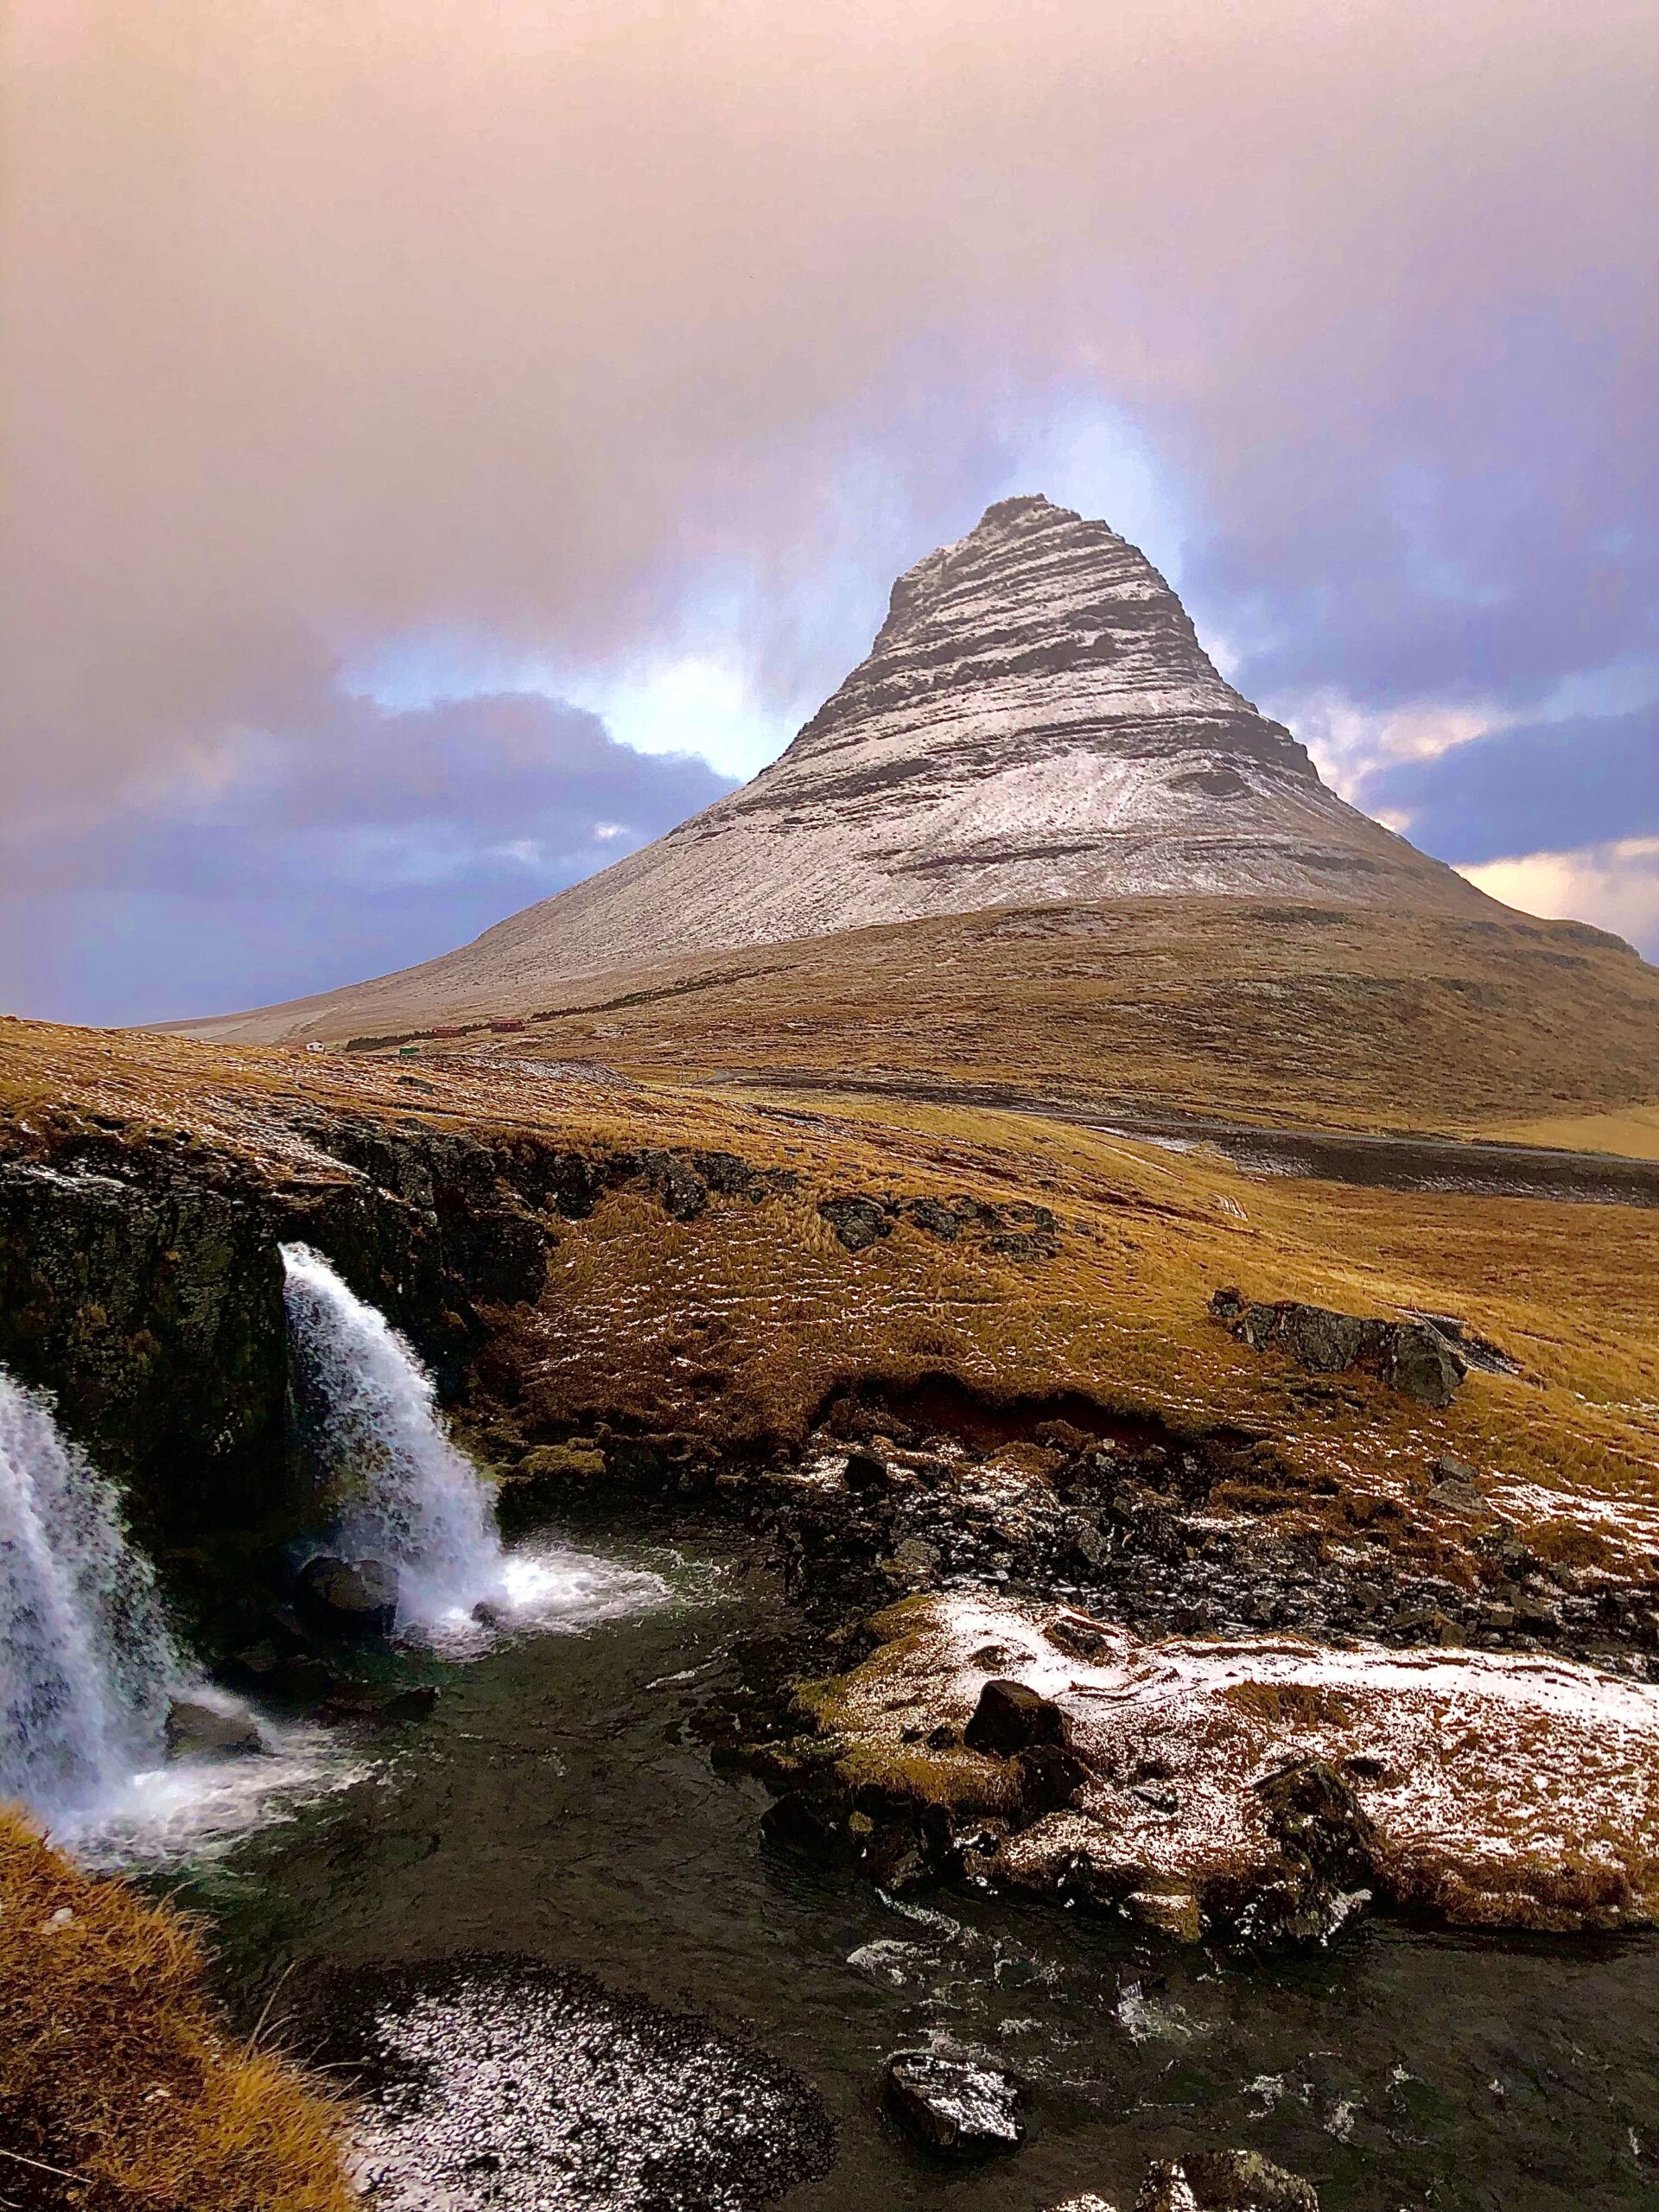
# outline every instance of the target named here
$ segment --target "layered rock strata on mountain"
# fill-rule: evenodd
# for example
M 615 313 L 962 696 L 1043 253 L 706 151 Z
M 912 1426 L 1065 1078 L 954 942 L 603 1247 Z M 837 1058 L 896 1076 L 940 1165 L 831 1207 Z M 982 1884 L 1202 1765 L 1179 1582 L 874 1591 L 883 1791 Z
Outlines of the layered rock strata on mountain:
M 1178 598 L 1145 555 L 1107 526 L 1034 496 L 995 504 L 965 538 L 930 554 L 899 579 L 874 648 L 772 765 L 738 791 L 610 869 L 506 920 L 454 954 L 353 991 L 293 1005 L 294 1027 L 351 1001 L 369 1026 L 379 1002 L 423 1001 L 435 1011 L 503 1003 L 546 983 L 668 953 L 767 943 L 988 907 L 1162 893 L 1253 894 L 1471 911 L 1488 906 L 1463 880 L 1335 797 L 1289 732 L 1262 714 L 1221 677 Z

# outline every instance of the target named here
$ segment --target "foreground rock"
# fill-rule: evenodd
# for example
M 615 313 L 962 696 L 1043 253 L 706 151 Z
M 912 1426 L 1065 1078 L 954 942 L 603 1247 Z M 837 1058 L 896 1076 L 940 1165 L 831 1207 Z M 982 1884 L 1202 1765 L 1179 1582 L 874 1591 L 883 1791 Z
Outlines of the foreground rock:
M 1230 2150 L 1192 2154 L 1179 2161 L 1154 2161 L 1135 2200 L 1135 2212 L 1319 2212 L 1318 2194 L 1309 2183 L 1252 2151 Z M 1117 2208 L 1103 2196 L 1087 2191 L 1046 2209 L 1048 2212 L 1117 2212 Z
M 931 2151 L 956 2158 L 979 2158 L 1017 2149 L 1023 2137 L 1020 2091 L 1014 2078 L 989 2055 L 969 2049 L 952 2049 L 899 2051 L 886 2061 L 881 2084 L 887 2108 L 913 2139 Z
M 268 1751 L 256 1716 L 251 1708 L 235 1698 L 203 1693 L 172 1700 L 167 1714 L 164 1733 L 168 1757 L 176 1758 L 197 1756 L 259 1756 Z
M 1154 2161 L 1136 2198 L 1135 2212 L 1319 2212 L 1318 2194 L 1308 2182 L 1251 2151 L 1229 2150 L 1191 2155 L 1179 2162 Z
M 326 1631 L 351 1640 L 390 1636 L 395 1624 L 398 1594 L 397 1577 L 393 1567 L 375 1560 L 348 1560 L 325 1553 L 308 1561 L 296 1578 L 296 1596 L 301 1610 Z
M 1435 1408 L 1448 1405 L 1466 1375 L 1469 1361 L 1447 1331 L 1427 1316 L 1393 1321 L 1362 1318 L 1297 1301 L 1248 1302 L 1236 1288 L 1217 1290 L 1211 1300 L 1211 1315 L 1252 1349 L 1281 1349 L 1312 1373 L 1337 1374 L 1357 1368 L 1375 1372 L 1387 1386 Z
M 1484 1654 L 1397 1653 L 1376 1645 L 1333 1649 L 1292 1637 L 1147 1641 L 1073 1612 L 973 1594 L 912 1599 L 870 1624 L 879 1648 L 852 1672 L 798 1693 L 830 1745 L 810 1767 L 820 1822 L 832 1822 L 827 1794 L 858 1807 L 846 1825 L 873 1863 L 898 1864 L 902 1834 L 932 1868 L 1123 1910 L 1171 1936 L 1260 1942 L 1325 1937 L 1374 1897 L 1470 1925 L 1567 1931 L 1651 1923 L 1659 1918 L 1659 1691 L 1568 1663 Z M 1077 1785 L 1065 1803 L 1033 1793 L 1030 1763 L 1043 1738 L 1069 1762 Z M 999 1750 L 977 1726 L 992 1683 Z M 1014 1745 L 1009 1712 L 1024 1714 L 1025 1748 Z

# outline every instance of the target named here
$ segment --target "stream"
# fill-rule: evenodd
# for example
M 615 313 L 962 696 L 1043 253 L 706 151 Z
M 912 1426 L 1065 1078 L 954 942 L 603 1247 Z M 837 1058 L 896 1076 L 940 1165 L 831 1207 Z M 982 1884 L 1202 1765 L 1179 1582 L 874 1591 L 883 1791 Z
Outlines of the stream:
M 664 1525 L 646 1541 L 601 1522 L 566 1531 L 583 1549 L 662 1579 L 635 1610 L 558 1633 L 518 1633 L 447 1672 L 429 1719 L 362 1740 L 353 1778 L 165 1878 L 167 1892 L 209 1916 L 223 1990 L 245 2031 L 258 2024 L 371 2096 L 364 2167 L 387 2206 L 575 2212 L 729 2212 L 776 2200 L 799 2212 L 894 2212 L 945 2204 L 970 2212 L 1030 2212 L 1088 2188 L 1129 2207 L 1148 2158 L 1206 2145 L 1249 2145 L 1317 2183 L 1325 2212 L 1399 2212 L 1407 2206 L 1550 2212 L 1652 2205 L 1659 2176 L 1659 1938 L 1485 1940 L 1370 1921 L 1324 1949 L 1224 1967 L 1116 1924 L 947 1889 L 892 1903 L 843 1872 L 783 1855 L 760 1840 L 761 1786 L 714 1763 L 695 1722 L 699 1707 L 740 1679 L 746 1648 L 800 1625 L 771 1574 L 708 1523 Z M 996 2050 L 1031 2085 L 1030 2135 L 1020 2153 L 981 2167 L 940 2166 L 912 2149 L 880 2113 L 874 2088 L 882 2057 L 939 2031 Z

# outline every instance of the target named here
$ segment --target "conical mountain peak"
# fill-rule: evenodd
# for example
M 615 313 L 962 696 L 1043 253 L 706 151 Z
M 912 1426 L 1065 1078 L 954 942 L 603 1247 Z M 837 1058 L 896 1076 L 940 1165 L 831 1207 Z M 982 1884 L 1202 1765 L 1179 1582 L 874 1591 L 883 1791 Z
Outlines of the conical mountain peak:
M 925 555 L 898 579 L 874 645 L 779 759 L 745 787 L 613 868 L 505 921 L 452 956 L 323 1001 L 331 1020 L 415 992 L 437 1013 L 658 956 L 795 938 L 987 908 L 1181 893 L 1444 909 L 1484 907 L 1480 893 L 1330 792 L 1295 739 L 1238 694 L 1211 663 L 1176 594 L 1141 550 L 1108 526 L 1033 493 L 997 501 L 963 538 Z

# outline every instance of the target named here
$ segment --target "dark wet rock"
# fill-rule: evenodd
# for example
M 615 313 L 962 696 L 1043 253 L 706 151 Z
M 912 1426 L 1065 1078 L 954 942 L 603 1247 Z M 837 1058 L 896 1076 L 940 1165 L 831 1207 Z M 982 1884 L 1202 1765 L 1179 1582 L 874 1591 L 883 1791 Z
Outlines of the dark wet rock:
M 1388 1386 L 1415 1400 L 1437 1408 L 1448 1404 L 1467 1371 L 1467 1363 L 1455 1344 L 1430 1323 L 1417 1318 L 1398 1322 L 1357 1317 L 1297 1301 L 1249 1302 L 1235 1287 L 1216 1291 L 1209 1305 L 1211 1316 L 1251 1349 L 1282 1351 L 1310 1373 L 1334 1375 L 1361 1367 L 1376 1374 Z
M 368 1721 L 374 1724 L 397 1725 L 429 1718 L 438 1702 L 440 1693 L 435 1685 L 385 1686 L 369 1684 L 336 1684 L 317 1711 L 317 1719 L 327 1723 Z
M 127 1144 L 88 1134 L 79 1150 L 49 1163 L 0 1162 L 0 1363 L 22 1380 L 53 1391 L 66 1427 L 124 1489 L 147 1549 L 200 1545 L 245 1514 L 266 1515 L 283 1495 L 285 1340 L 280 1262 L 255 1179 L 238 1166 L 162 1144 Z
M 256 1714 L 240 1700 L 219 1696 L 176 1697 L 168 1707 L 164 1732 L 168 1756 L 176 1758 L 197 1756 L 258 1756 L 268 1751 Z
M 862 1196 L 842 1196 L 821 1200 L 818 1211 L 844 1247 L 851 1252 L 863 1251 L 891 1233 L 892 1225 L 880 1202 Z
M 1154 2161 L 1135 2201 L 1135 2212 L 1319 2212 L 1319 2198 L 1312 2184 L 1251 2150 L 1230 2150 L 1190 2154 L 1179 2162 Z
M 1066 1742 L 1066 1723 L 1060 1707 L 1027 1685 L 1014 1680 L 994 1679 L 984 1685 L 974 1712 L 963 1732 L 963 1741 L 969 1749 L 1008 1758 L 1039 1746 L 1063 1747 Z
M 855 1492 L 868 1492 L 887 1487 L 889 1473 L 887 1463 L 874 1452 L 860 1450 L 849 1452 L 843 1466 L 843 1477 L 849 1489 Z
M 886 2061 L 882 2078 L 882 2096 L 887 2109 L 915 2141 L 938 2154 L 957 2158 L 978 2158 L 1017 2149 L 1024 2134 L 1020 2088 L 1015 2078 L 990 2055 L 969 2048 L 949 2048 L 896 2052 Z
M 325 1630 L 347 1638 L 389 1636 L 395 1624 L 398 1592 L 397 1577 L 392 1567 L 374 1560 L 347 1560 L 326 1553 L 309 1560 L 296 1576 L 296 1594 L 305 1613 Z
M 1014 1763 L 1020 1775 L 1021 1811 L 1029 1818 L 1036 1818 L 1072 1805 L 1088 1777 L 1088 1770 L 1074 1752 L 1060 1744 L 1039 1744 L 1015 1754 Z
M 1230 1916 L 1235 1939 L 1253 1945 L 1281 1942 L 1322 1942 L 1337 1929 L 1375 1886 L 1374 1830 L 1346 1777 L 1319 1759 L 1299 1760 L 1255 1784 L 1268 1832 L 1280 1847 L 1280 1863 Z
M 790 1789 L 774 1800 L 763 1815 L 760 1822 L 762 1834 L 768 1842 L 781 1849 L 821 1854 L 840 1850 L 842 1838 L 832 1815 L 804 1790 Z

